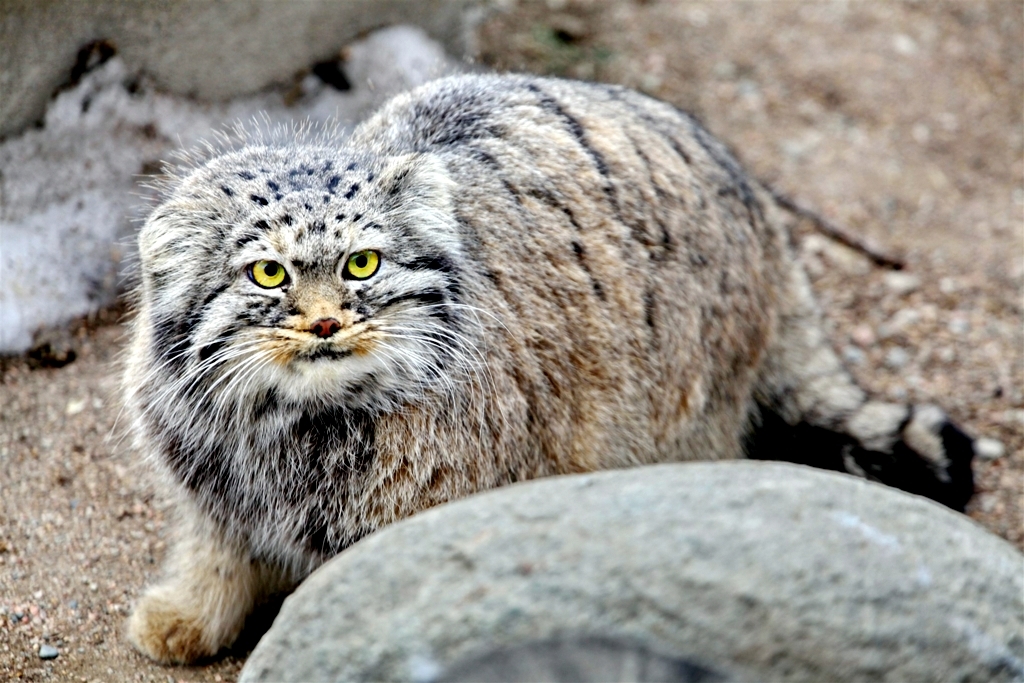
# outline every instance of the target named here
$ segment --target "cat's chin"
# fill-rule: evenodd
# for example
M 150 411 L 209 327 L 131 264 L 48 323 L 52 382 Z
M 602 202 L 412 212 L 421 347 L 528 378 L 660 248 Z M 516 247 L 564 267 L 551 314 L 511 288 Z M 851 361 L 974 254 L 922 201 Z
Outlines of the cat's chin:
M 328 403 L 361 407 L 377 403 L 396 388 L 388 385 L 395 383 L 379 360 L 371 356 L 346 355 L 335 359 L 324 354 L 309 358 L 294 359 L 285 366 L 276 367 L 268 378 L 275 389 L 285 400 L 296 403 L 313 402 L 320 405 Z

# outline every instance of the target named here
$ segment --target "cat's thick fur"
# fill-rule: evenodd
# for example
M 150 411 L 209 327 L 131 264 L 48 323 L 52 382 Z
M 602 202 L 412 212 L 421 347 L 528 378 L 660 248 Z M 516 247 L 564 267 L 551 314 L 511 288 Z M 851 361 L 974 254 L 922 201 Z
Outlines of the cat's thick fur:
M 870 402 L 841 366 L 824 335 L 805 275 L 792 254 L 786 215 L 767 190 L 744 174 L 727 150 L 684 112 L 620 87 L 511 76 L 465 76 L 439 80 L 393 100 L 342 144 L 251 144 L 208 160 L 182 174 L 140 233 L 141 283 L 125 387 L 137 442 L 164 474 L 168 494 L 179 500 L 179 530 L 164 580 L 141 597 L 130 620 L 129 635 L 140 650 L 160 661 L 188 662 L 231 644 L 256 600 L 295 583 L 329 557 L 376 529 L 429 507 L 482 490 L 540 476 L 670 461 L 772 456 L 857 472 L 961 508 L 971 494 L 971 441 L 934 409 Z M 264 258 L 283 264 L 290 278 L 284 287 L 263 290 L 246 275 L 247 266 Z M 380 253 L 380 270 L 366 281 L 342 277 L 347 257 L 367 248 Z M 314 321 L 336 319 L 341 330 L 325 339 L 315 333 Z

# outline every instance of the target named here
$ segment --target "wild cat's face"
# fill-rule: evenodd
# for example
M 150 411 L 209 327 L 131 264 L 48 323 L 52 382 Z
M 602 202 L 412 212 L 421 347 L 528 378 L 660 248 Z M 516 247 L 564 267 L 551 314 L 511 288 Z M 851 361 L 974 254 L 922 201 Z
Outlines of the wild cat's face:
M 447 175 L 437 162 L 422 158 L 376 159 L 344 156 L 336 150 L 256 148 L 219 158 L 188 177 L 174 195 L 153 213 L 140 237 L 144 304 L 154 361 L 175 376 L 182 391 L 201 392 L 212 399 L 272 392 L 284 400 L 358 405 L 380 401 L 437 382 L 459 344 L 459 250 L 451 217 Z

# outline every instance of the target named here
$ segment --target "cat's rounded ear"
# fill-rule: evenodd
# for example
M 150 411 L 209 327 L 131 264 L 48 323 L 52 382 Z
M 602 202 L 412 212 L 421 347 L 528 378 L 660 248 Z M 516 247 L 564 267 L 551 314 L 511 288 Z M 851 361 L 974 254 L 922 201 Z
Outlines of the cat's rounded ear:
M 443 162 L 434 155 L 426 154 L 410 154 L 388 158 L 379 176 L 381 196 L 385 197 L 390 209 L 406 206 L 412 203 L 429 206 L 438 210 L 446 210 L 452 205 L 454 184 Z
M 405 226 L 409 234 L 415 234 L 422 245 L 431 245 L 435 249 L 440 249 L 450 257 L 458 259 L 462 250 L 459 234 L 459 226 L 455 216 L 455 185 L 444 163 L 437 156 L 428 154 L 411 154 L 387 158 L 379 174 L 380 196 L 384 198 L 382 206 L 390 223 Z
M 141 264 L 145 270 L 159 269 L 185 256 L 188 250 L 189 242 L 181 237 L 187 230 L 187 222 L 166 203 L 155 209 L 145 222 L 139 233 L 137 240 Z

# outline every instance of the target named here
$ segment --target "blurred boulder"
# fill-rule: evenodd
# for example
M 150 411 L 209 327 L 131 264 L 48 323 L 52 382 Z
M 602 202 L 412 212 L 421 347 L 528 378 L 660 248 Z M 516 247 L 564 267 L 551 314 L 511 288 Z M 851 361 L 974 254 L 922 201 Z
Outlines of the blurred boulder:
M 666 465 L 545 479 L 499 489 L 429 510 L 368 537 L 327 563 L 292 594 L 241 672 L 241 681 L 672 680 L 913 680 L 1010 681 L 1024 677 L 1024 555 L 967 518 L 930 501 L 849 476 L 781 463 L 739 461 Z

